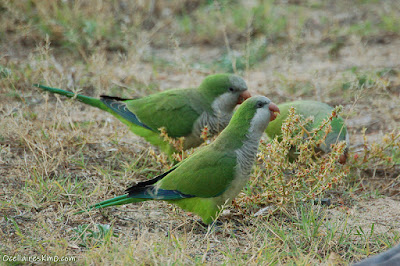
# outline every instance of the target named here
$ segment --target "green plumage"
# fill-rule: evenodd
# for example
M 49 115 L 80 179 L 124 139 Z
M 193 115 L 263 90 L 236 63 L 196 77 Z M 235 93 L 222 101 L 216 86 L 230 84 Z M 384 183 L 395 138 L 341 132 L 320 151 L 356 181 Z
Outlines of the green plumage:
M 188 89 L 178 89 L 176 90 L 170 90 L 162 92 L 146 97 L 138 99 L 126 101 L 127 108 L 138 116 L 143 123 L 156 130 L 162 126 L 166 128 L 167 132 L 170 137 L 177 138 L 188 135 L 191 133 L 194 121 L 206 110 L 210 112 L 212 99 L 207 99 L 200 94 L 198 90 Z M 188 121 L 193 121 L 192 124 Z
M 99 99 L 81 95 L 77 95 L 72 92 L 36 84 L 36 86 L 46 91 L 70 97 L 74 97 L 82 102 L 108 112 L 127 125 L 132 132 L 144 138 L 152 144 L 159 147 L 169 155 L 175 150 L 159 136 L 159 129 L 163 127 L 166 129 L 168 135 L 173 138 L 186 137 L 191 137 L 186 140 L 184 147 L 187 148 L 196 147 L 202 143 L 200 135 L 192 136 L 198 120 L 202 115 L 206 114 L 210 117 L 216 116 L 212 107 L 216 100 L 224 95 L 233 96 L 226 101 L 228 112 L 232 113 L 234 108 L 243 92 L 247 91 L 247 87 L 244 81 L 240 77 L 229 74 L 219 74 L 206 77 L 198 88 L 188 89 L 177 89 L 169 90 L 137 99 L 130 100 L 104 96 Z
M 214 145 L 219 149 L 225 149 L 223 148 L 229 146 L 234 149 L 238 149 L 242 144 L 242 140 L 246 139 L 246 135 L 248 134 L 250 123 L 255 114 L 256 110 L 255 108 L 238 108 L 231 120 L 229 126 L 229 130 L 222 131 L 219 138 L 216 140 Z M 258 97 L 253 97 L 252 101 L 248 100 L 246 102 L 256 101 Z
M 297 114 L 301 115 L 304 118 L 313 117 L 313 122 L 309 124 L 306 130 L 311 131 L 321 125 L 324 119 L 326 119 L 331 115 L 333 108 L 327 104 L 316 101 L 301 100 L 297 101 L 289 102 L 278 105 L 281 112 L 279 116 L 275 120 L 271 122 L 266 130 L 267 135 L 271 138 L 279 137 L 282 133 L 281 132 L 281 126 L 288 116 L 290 108 L 294 107 Z M 347 129 L 345 125 L 344 120 L 340 117 L 334 117 L 331 122 L 332 130 L 327 136 L 325 140 L 325 145 L 323 145 L 319 148 L 325 153 L 331 152 L 330 145 L 342 141 L 346 141 L 348 138 L 347 133 Z M 324 132 L 319 132 L 320 135 L 324 134 Z
M 248 170 L 243 170 L 243 164 L 252 166 L 258 146 L 252 151 L 244 153 L 249 157 L 241 158 L 244 162 L 238 160 L 238 151 L 243 149 L 249 138 L 256 138 L 252 141 L 258 143 L 262 133 L 268 124 L 270 116 L 262 112 L 261 121 L 252 122 L 256 116 L 256 109 L 269 107 L 257 107 L 257 102 L 261 101 L 270 102 L 268 98 L 261 96 L 251 98 L 245 101 L 234 115 L 231 121 L 214 142 L 202 148 L 167 172 L 151 180 L 139 183 L 132 187 L 127 189 L 127 194 L 92 205 L 88 209 L 94 209 L 154 199 L 163 200 L 177 205 L 185 210 L 193 212 L 200 216 L 204 223 L 210 224 L 216 217 L 221 206 L 235 197 L 247 180 L 249 174 L 242 174 Z M 262 124 L 260 132 L 253 137 L 250 128 L 252 123 Z

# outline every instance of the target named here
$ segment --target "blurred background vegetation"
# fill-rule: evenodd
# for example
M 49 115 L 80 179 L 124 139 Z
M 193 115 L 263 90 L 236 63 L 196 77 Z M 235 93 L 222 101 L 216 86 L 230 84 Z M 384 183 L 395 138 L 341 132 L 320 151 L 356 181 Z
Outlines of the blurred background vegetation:
M 338 57 L 341 48 L 350 43 L 352 37 L 361 38 L 364 43 L 385 43 L 398 36 L 400 28 L 399 8 L 395 0 L 382 1 L 376 0 L 336 1 L 300 0 L 253 0 L 249 1 L 231 0 L 212 1 L 208 0 L 164 1 L 159 0 L 143 1 L 125 1 L 121 0 L 107 1 L 52 1 L 48 0 L 38 1 L 8 1 L 2 0 L 0 4 L 1 19 L 0 38 L 4 46 L 32 49 L 47 40 L 58 53 L 73 55 L 76 61 L 80 57 L 84 60 L 99 51 L 124 54 L 136 53 L 143 60 L 156 60 L 152 49 L 198 46 L 219 47 L 222 53 L 213 63 L 203 59 L 197 62 L 222 71 L 232 71 L 232 59 L 236 60 L 236 70 L 242 70 L 264 60 L 268 55 L 283 45 L 290 43 L 298 49 L 306 45 L 329 45 L 328 57 Z

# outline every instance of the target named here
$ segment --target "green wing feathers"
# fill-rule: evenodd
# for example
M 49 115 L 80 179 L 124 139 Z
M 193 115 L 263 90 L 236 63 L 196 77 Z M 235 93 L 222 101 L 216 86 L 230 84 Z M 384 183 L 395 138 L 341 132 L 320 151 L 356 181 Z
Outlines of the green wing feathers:
M 202 106 L 207 106 L 204 103 L 204 99 L 193 89 L 175 89 L 151 95 L 138 99 L 133 100 L 127 103 L 127 108 L 138 116 L 143 123 L 154 129 L 158 129 L 161 127 L 165 127 L 169 136 L 175 138 L 189 135 L 192 131 L 194 123 L 204 110 Z
M 216 197 L 223 193 L 229 186 L 235 177 L 236 171 L 236 156 L 234 152 L 228 153 L 213 149 L 211 144 L 191 156 L 180 164 L 179 167 L 164 178 L 159 183 L 159 187 L 163 189 L 172 190 L 176 190 L 184 194 L 192 195 L 197 197 L 206 198 Z

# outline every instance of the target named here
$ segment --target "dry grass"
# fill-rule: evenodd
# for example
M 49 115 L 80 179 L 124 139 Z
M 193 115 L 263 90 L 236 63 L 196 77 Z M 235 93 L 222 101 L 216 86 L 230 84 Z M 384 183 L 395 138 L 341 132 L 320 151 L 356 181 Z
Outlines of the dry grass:
M 97 1 L 95 9 L 84 1 L 13 1 L 1 0 L 0 5 L 0 145 L 0 256 L 73 256 L 81 264 L 282 264 L 294 265 L 327 264 L 348 264 L 384 250 L 400 241 L 400 180 L 399 157 L 400 103 L 399 8 L 396 1 L 354 1 L 350 9 L 347 1 L 253 1 L 247 4 L 243 1 L 145 1 Z M 245 77 L 252 92 L 266 95 L 278 103 L 295 99 L 314 99 L 345 107 L 342 114 L 351 132 L 350 160 L 347 166 L 334 171 L 347 171 L 340 184 L 322 194 L 332 200 L 332 206 L 313 205 L 307 202 L 287 205 L 274 212 L 264 211 L 254 216 L 267 203 L 228 205 L 220 218 L 222 226 L 205 228 L 196 222 L 198 218 L 162 202 L 153 202 L 107 209 L 80 215 L 72 214 L 88 205 L 119 194 L 132 183 L 150 178 L 171 166 L 169 160 L 141 139 L 131 134 L 124 126 L 107 114 L 71 100 L 43 93 L 30 85 L 39 82 L 80 92 L 87 95 L 113 94 L 122 97 L 139 97 L 169 88 L 196 86 L 206 74 L 233 70 Z M 258 194 L 250 194 L 252 182 L 245 188 L 239 199 Z M 263 165 L 258 163 L 252 178 L 258 180 Z

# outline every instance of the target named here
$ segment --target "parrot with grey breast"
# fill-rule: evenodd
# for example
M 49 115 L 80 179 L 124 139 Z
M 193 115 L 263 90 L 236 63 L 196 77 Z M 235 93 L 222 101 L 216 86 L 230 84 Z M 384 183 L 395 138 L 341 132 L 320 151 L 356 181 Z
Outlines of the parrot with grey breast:
M 88 210 L 151 200 L 163 200 L 176 205 L 187 211 L 192 212 L 200 216 L 205 224 L 209 224 L 216 219 L 223 205 L 232 201 L 242 189 L 248 180 L 254 162 L 261 137 L 270 121 L 275 119 L 279 108 L 265 96 L 255 96 L 244 101 L 234 114 L 229 124 L 212 143 L 199 149 L 186 159 L 174 166 L 169 170 L 148 181 L 141 182 L 127 189 L 125 194 L 90 206 Z
M 235 107 L 251 96 L 245 82 L 241 77 L 231 74 L 215 74 L 205 78 L 198 88 L 175 89 L 168 90 L 136 99 L 124 99 L 116 97 L 102 96 L 99 99 L 82 95 L 67 91 L 38 84 L 33 85 L 46 91 L 70 97 L 74 97 L 84 103 L 98 108 L 108 112 L 127 125 L 132 132 L 144 138 L 153 145 L 160 147 L 160 149 L 170 155 L 175 151 L 174 147 L 164 140 L 160 135 L 159 129 L 164 127 L 169 137 L 176 139 L 181 137 L 185 137 L 183 148 L 186 149 L 199 146 L 204 140 L 200 137 L 203 127 L 207 126 L 209 135 L 212 136 L 218 134 L 228 125 Z

